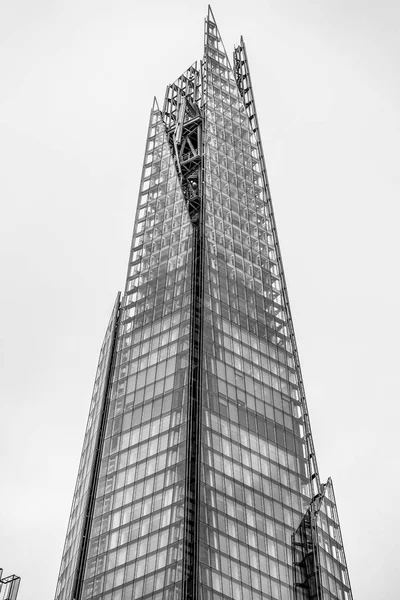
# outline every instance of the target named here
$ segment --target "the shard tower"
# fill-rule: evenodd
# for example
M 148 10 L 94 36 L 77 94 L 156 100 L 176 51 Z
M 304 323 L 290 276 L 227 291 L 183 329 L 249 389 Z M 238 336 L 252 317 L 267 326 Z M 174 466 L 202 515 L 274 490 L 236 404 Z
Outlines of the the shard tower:
M 125 290 L 116 300 L 101 351 L 55 600 L 130 600 L 135 599 L 230 600 L 348 600 L 352 598 L 331 480 L 322 485 L 318 472 L 267 176 L 245 46 L 242 39 L 229 59 L 210 9 L 205 22 L 204 58 L 190 67 L 167 89 L 163 105 L 153 102 Z

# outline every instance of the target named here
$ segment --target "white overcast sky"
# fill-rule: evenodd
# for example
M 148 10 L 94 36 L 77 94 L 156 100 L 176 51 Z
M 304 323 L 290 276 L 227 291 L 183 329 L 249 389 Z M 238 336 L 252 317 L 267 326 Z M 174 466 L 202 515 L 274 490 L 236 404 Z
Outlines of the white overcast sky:
M 0 93 L 1 427 L 0 567 L 23 576 L 19 600 L 53 600 L 99 349 L 116 293 L 124 284 L 149 112 L 154 94 L 161 100 L 166 86 L 203 53 L 203 21 L 208 4 L 196 1 L 74 0 L 3 0 L 0 9 Z M 213 9 L 228 51 L 243 33 L 247 46 L 305 382 L 321 477 L 333 476 L 355 600 L 397 599 L 399 547 L 399 313 L 399 108 L 400 4 L 386 0 L 214 0 Z

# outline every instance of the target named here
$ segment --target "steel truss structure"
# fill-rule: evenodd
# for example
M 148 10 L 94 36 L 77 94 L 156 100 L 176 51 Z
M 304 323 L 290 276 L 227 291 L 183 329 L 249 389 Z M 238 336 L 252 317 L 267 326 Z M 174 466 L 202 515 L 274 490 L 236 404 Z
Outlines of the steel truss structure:
M 321 485 L 269 186 L 245 44 L 242 37 L 230 63 L 211 9 L 205 21 L 205 57 L 188 68 L 166 91 L 162 110 L 155 99 L 151 114 L 125 292 L 117 297 L 101 351 L 55 600 L 129 600 L 133 598 L 199 600 L 352 600 L 350 585 L 331 480 Z

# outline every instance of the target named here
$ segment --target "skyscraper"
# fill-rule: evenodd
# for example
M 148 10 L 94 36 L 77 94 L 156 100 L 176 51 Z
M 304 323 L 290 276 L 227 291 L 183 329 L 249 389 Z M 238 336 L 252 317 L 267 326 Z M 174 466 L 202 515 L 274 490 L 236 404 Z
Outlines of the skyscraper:
M 190 66 L 167 90 L 162 108 L 153 102 L 124 296 L 117 296 L 101 351 L 55 600 L 118 600 L 145 599 L 236 600 L 291 599 L 348 600 L 352 598 L 331 480 L 323 486 L 320 482 L 275 224 L 245 46 L 241 39 L 230 63 L 210 8 L 205 23 L 205 48 L 203 60 Z

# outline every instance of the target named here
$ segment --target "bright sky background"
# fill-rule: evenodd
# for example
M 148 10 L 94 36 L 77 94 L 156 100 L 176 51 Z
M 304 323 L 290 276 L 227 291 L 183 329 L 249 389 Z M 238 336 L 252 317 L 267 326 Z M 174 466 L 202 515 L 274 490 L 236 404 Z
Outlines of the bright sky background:
M 152 95 L 162 99 L 165 87 L 203 54 L 203 21 L 208 5 L 198 1 L 72 0 L 5 0 L 0 7 L 0 112 L 1 390 L 1 434 L 0 567 L 23 576 L 19 600 L 53 600 L 99 350 L 117 290 L 123 289 Z M 355 600 L 397 599 L 399 547 L 399 357 L 399 142 L 400 136 L 399 37 L 400 3 L 387 0 L 214 0 L 213 9 L 226 46 L 230 52 L 242 33 L 246 41 L 308 399 L 321 477 L 333 476 Z

